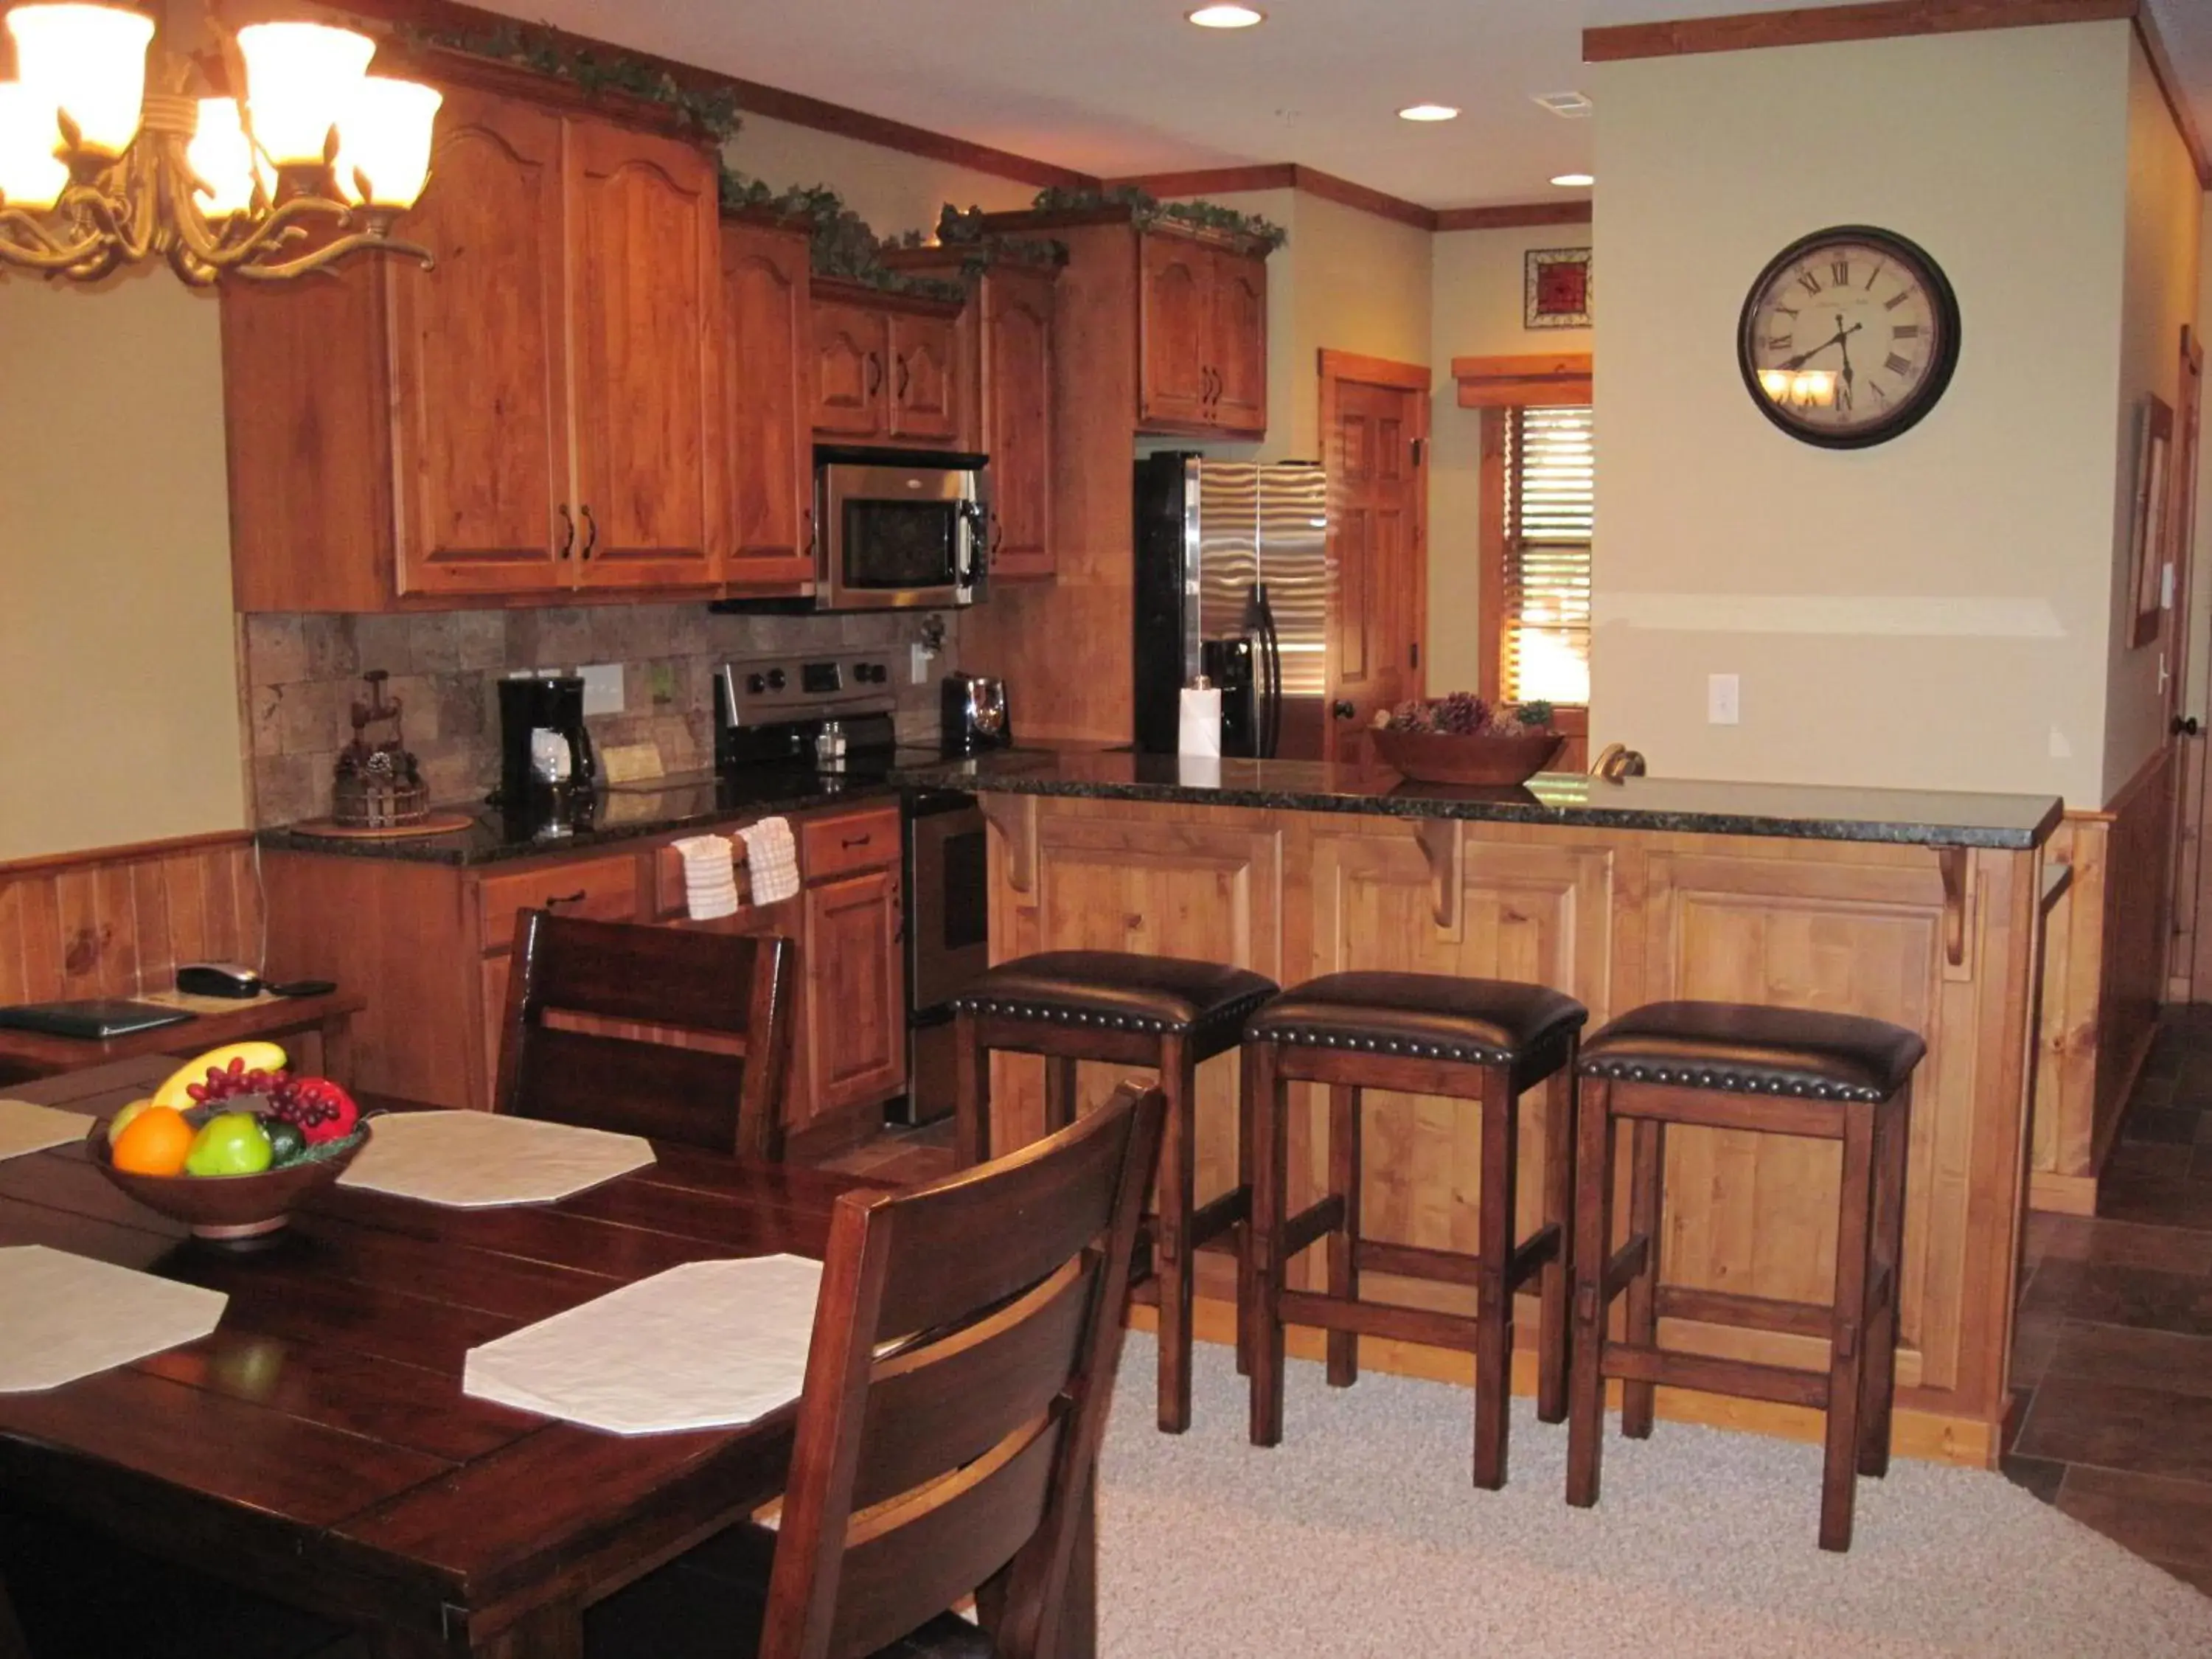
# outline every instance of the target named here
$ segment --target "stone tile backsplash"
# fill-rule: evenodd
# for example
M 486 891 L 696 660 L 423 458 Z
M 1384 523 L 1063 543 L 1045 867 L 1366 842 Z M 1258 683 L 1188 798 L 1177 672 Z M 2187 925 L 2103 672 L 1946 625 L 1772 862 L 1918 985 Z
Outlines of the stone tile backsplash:
M 910 684 L 906 647 L 922 635 L 924 615 L 720 616 L 693 604 L 444 612 L 414 615 L 254 614 L 245 617 L 246 710 L 257 825 L 279 824 L 328 813 L 336 757 L 351 738 L 350 705 L 367 696 L 362 675 L 380 667 L 389 674 L 388 694 L 402 701 L 404 733 L 440 803 L 479 802 L 498 780 L 497 680 L 511 671 L 619 662 L 625 668 L 624 712 L 589 720 L 598 746 L 653 744 L 669 775 L 709 770 L 713 759 L 712 667 L 728 659 L 850 650 L 892 653 L 902 741 L 934 744 L 938 733 L 937 678 L 957 665 L 957 617 L 946 616 L 947 644 L 924 684 Z

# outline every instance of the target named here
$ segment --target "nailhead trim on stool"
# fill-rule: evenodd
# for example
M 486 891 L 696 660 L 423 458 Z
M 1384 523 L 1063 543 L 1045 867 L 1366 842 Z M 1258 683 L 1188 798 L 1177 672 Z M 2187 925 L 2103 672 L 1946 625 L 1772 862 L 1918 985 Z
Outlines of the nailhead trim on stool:
M 1194 1036 L 1204 1036 L 1223 1027 L 1241 1028 L 1246 1018 L 1277 994 L 1273 985 L 1212 1010 L 1196 1021 L 1184 1022 L 1135 1015 L 1108 1015 L 1085 1010 L 1060 1007 L 1021 999 L 1001 999 L 965 993 L 953 999 L 953 1010 L 1084 1028 L 1112 1030 L 1155 1035 L 1183 1030 Z
M 1784 1095 L 1797 1097 L 1877 1103 L 1888 1097 L 1872 1089 L 1810 1080 L 1760 1077 L 1705 1068 L 1696 1069 L 1654 1066 L 1630 1061 L 1608 1061 L 1601 1060 L 1583 1061 L 1581 1073 L 1610 1079 L 1741 1093 Z

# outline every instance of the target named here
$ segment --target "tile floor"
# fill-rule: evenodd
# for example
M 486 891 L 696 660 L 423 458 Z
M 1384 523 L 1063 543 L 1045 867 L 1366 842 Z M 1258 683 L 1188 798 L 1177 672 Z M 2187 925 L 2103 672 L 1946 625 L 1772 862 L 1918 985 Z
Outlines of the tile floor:
M 2095 1218 L 2032 1216 L 2015 1344 L 2014 1438 L 2001 1466 L 2015 1482 L 2152 1561 L 2212 1594 L 2212 1006 L 2173 1010 L 2160 1028 L 2107 1163 Z
M 2160 1028 L 2109 1160 L 2097 1218 L 2031 1217 L 2014 1358 L 2014 1438 L 2001 1464 L 2009 1478 L 2045 1500 L 2212 1595 L 2212 1006 L 2173 1011 Z M 890 1131 L 834 1161 L 831 1167 L 893 1182 L 927 1180 L 951 1170 L 949 1122 Z

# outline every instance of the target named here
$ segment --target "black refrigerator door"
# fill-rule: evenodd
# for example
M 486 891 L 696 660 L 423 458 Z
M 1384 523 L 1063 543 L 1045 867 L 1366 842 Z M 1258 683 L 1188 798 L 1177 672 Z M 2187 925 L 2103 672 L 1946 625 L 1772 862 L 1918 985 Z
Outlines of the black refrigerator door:
M 1195 599 L 1187 593 L 1187 461 L 1193 458 L 1182 452 L 1162 452 L 1137 460 L 1134 470 L 1133 739 L 1139 752 L 1173 754 L 1178 746 L 1181 691 L 1190 672 L 1183 653 L 1195 619 L 1188 614 Z
M 1206 641 L 1200 645 L 1202 672 L 1221 694 L 1221 754 L 1226 757 L 1249 757 L 1258 755 L 1262 738 L 1259 673 L 1262 653 L 1253 637 Z

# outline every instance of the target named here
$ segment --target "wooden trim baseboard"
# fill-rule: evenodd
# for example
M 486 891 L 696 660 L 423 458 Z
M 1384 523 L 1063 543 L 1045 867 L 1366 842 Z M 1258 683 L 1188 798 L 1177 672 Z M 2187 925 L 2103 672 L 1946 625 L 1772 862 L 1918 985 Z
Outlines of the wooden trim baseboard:
M 1134 187 L 1163 199 L 1280 189 L 1297 190 L 1424 231 L 1435 232 L 1439 216 L 1437 210 L 1303 164 L 1273 163 L 1135 175 L 1104 181 L 1107 188 Z
M 1099 181 L 1091 175 L 850 107 L 564 30 L 548 28 L 455 0 L 325 0 L 331 9 L 365 18 L 431 31 L 484 32 L 518 26 L 538 28 L 573 51 L 618 53 L 665 70 L 682 85 L 702 90 L 734 92 L 742 114 L 756 114 L 1036 185 L 1074 189 L 1095 188 Z
M 215 848 L 250 844 L 255 833 L 247 828 L 210 832 L 41 856 L 0 863 L 0 884 L 27 877 L 46 875 L 66 870 L 98 866 L 112 866 Z
M 1583 36 L 1583 58 L 1593 63 L 2074 22 L 2136 19 L 2140 0 L 1870 0 L 1863 3 L 1710 16 L 1586 28 Z
M 1436 215 L 1435 228 L 1440 232 L 1450 232 L 1591 223 L 1594 217 L 1593 204 L 1588 199 L 1441 210 Z

